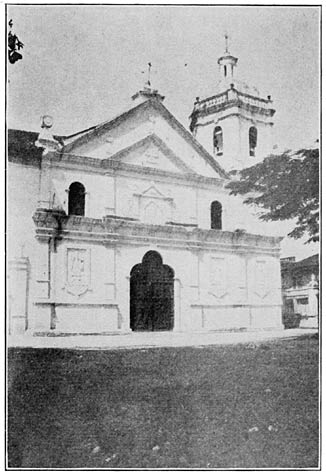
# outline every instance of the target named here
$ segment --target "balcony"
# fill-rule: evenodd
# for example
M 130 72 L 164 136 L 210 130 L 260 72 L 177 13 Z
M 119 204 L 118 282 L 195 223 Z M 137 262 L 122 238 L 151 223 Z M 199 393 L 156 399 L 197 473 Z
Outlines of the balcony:
M 61 212 L 37 209 L 33 217 L 36 228 L 36 238 L 41 241 L 51 241 L 57 245 L 61 240 L 72 241 L 84 241 L 92 244 L 99 243 L 104 245 L 111 244 L 130 244 L 134 245 L 145 244 L 155 244 L 182 249 L 190 250 L 211 249 L 243 253 L 251 252 L 256 253 L 263 252 L 278 256 L 281 238 L 275 237 L 268 237 L 254 234 L 199 228 L 192 225 L 186 225 L 172 222 L 161 225 L 146 224 L 139 221 L 121 217 L 109 216 L 98 219 L 80 216 L 68 216 Z

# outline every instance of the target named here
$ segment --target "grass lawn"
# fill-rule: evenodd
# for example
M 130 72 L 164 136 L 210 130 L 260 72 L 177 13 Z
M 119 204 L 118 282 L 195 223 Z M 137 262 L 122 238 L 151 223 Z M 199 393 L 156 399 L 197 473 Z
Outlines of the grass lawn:
M 318 368 L 318 339 L 308 337 L 250 345 L 214 346 L 198 348 L 169 348 L 105 351 L 42 349 L 8 349 L 8 467 L 41 468 L 213 468 L 318 468 L 319 435 Z

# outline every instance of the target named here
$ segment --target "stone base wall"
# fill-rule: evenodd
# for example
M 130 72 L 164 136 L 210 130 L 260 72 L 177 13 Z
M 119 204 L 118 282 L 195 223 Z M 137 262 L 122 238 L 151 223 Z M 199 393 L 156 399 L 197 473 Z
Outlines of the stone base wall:
M 68 305 L 67 304 L 35 304 L 33 332 L 40 333 L 38 332 L 48 333 L 49 331 L 55 334 L 96 334 L 121 332 L 122 324 L 122 320 L 118 305 L 98 304 L 82 304 Z
M 77 306 L 72 308 L 59 306 L 55 308 L 55 320 L 53 325 L 53 316 L 51 319 L 51 308 L 42 308 L 36 321 L 36 323 L 32 332 L 36 333 L 71 334 L 96 334 L 125 333 L 131 330 L 122 324 L 122 316 L 118 306 L 114 307 L 105 307 L 95 306 Z M 274 329 L 283 329 L 281 306 L 272 307 L 218 308 L 194 308 L 188 313 L 183 315 L 181 326 L 179 331 L 186 332 L 219 331 Z M 177 325 L 174 325 L 173 331 L 178 331 Z M 307 327 L 315 327 L 315 325 L 308 324 Z
M 238 307 L 234 306 L 226 307 L 193 307 L 192 314 L 188 324 L 189 330 L 198 331 L 209 330 L 215 331 L 222 330 L 231 330 L 274 329 L 283 329 L 281 306 L 277 305 L 272 307 L 258 307 L 250 306 Z
M 19 257 L 8 261 L 8 285 L 7 300 L 8 330 L 9 334 L 23 334 L 28 328 L 28 313 L 29 281 L 30 268 L 29 259 L 25 257 Z

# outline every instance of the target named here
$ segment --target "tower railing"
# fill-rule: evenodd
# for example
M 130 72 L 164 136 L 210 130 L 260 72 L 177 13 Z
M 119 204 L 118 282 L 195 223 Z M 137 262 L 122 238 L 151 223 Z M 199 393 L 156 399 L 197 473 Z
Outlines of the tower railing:
M 259 108 L 268 111 L 272 112 L 271 101 L 270 99 L 265 99 L 257 97 L 244 93 L 237 91 L 231 84 L 231 88 L 224 92 L 207 98 L 203 100 L 197 100 L 194 107 L 194 111 L 199 114 L 208 112 L 212 111 L 216 111 L 216 109 L 224 108 L 225 106 L 236 105 L 245 105 Z

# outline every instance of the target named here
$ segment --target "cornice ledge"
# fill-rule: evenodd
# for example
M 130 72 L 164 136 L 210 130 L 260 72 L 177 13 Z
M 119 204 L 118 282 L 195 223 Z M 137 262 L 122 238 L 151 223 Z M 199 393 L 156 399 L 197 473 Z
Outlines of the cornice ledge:
M 66 238 L 85 238 L 96 241 L 105 241 L 112 238 L 116 241 L 123 240 L 159 240 L 173 242 L 194 247 L 202 246 L 206 247 L 225 246 L 241 252 L 245 248 L 248 252 L 257 249 L 275 252 L 279 251 L 281 237 L 273 237 L 247 233 L 204 229 L 200 228 L 178 226 L 166 224 L 162 225 L 152 225 L 115 217 L 105 217 L 101 219 L 90 218 L 81 216 L 67 216 L 63 211 L 38 209 L 33 216 L 36 227 L 37 238 L 45 238 L 54 237 L 59 239 Z

